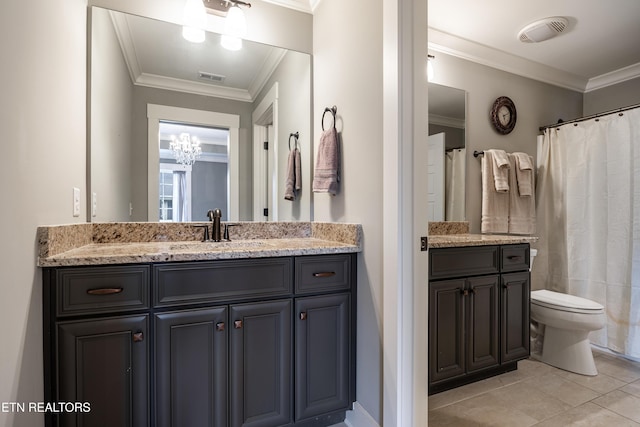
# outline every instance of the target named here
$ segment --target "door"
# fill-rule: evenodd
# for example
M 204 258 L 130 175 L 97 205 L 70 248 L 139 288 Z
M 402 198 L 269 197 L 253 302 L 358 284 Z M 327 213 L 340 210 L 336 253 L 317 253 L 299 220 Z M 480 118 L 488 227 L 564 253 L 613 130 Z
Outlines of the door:
M 90 405 L 90 411 L 61 412 L 59 426 L 102 426 L 147 427 L 149 415 L 148 356 L 148 315 L 141 315 L 86 321 L 62 322 L 58 324 L 59 380 L 58 401 L 86 403 Z
M 350 320 L 350 297 L 348 293 L 296 299 L 295 334 L 295 397 L 296 401 L 295 416 L 296 422 L 301 420 L 336 411 L 350 409 L 350 392 L 351 366 L 350 343 L 352 338 Z
M 519 360 L 528 357 L 530 353 L 530 274 L 527 270 L 522 272 L 503 274 L 501 278 L 502 286 L 502 341 L 501 345 L 502 351 L 502 363 Z
M 444 132 L 428 136 L 428 165 L 427 170 L 428 178 L 427 182 L 428 202 L 428 221 L 445 221 L 445 136 Z
M 429 384 L 465 374 L 466 366 L 464 331 L 465 327 L 464 292 L 466 284 L 465 279 L 437 281 L 429 283 Z
M 292 332 L 291 328 L 292 300 L 287 299 L 269 302 L 235 305 L 230 306 L 230 405 L 231 427 L 261 427 L 285 425 L 292 421 Z
M 228 418 L 227 409 L 227 307 L 157 314 L 155 318 L 156 334 L 156 396 L 155 405 L 157 426 L 197 426 L 226 427 Z
M 467 372 L 470 372 L 499 365 L 500 358 L 499 325 L 499 275 L 474 277 L 467 279 L 468 291 L 465 296 L 467 309 Z

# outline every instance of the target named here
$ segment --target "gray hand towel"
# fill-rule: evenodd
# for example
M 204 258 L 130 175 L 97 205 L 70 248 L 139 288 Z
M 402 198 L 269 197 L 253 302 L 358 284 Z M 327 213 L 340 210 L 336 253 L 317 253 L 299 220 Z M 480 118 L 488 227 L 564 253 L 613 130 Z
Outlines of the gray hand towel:
M 322 133 L 320 140 L 314 173 L 313 188 L 313 192 L 320 192 L 329 193 L 334 196 L 338 191 L 339 173 L 339 158 L 338 135 L 336 129 L 333 127 Z
M 289 152 L 287 167 L 287 170 L 285 186 L 285 192 L 284 199 L 294 201 L 297 193 L 301 188 L 301 158 L 300 151 L 296 148 L 295 148 Z

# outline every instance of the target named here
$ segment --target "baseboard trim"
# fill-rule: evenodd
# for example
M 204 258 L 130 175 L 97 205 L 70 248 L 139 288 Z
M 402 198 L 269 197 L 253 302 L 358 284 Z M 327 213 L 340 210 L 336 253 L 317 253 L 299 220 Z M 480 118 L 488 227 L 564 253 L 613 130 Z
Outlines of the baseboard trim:
M 358 402 L 354 402 L 353 406 L 353 410 L 347 411 L 346 415 L 345 424 L 350 427 L 381 427 L 375 420 Z

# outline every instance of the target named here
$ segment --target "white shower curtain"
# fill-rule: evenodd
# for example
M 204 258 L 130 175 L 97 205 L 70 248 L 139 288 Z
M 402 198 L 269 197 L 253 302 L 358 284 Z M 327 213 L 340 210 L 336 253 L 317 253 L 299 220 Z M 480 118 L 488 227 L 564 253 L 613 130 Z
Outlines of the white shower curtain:
M 454 149 L 446 153 L 445 158 L 445 221 L 465 221 L 465 175 L 466 149 Z
M 607 323 L 604 329 L 591 333 L 590 338 L 593 343 L 636 358 L 640 358 L 640 108 L 546 130 L 539 155 L 537 195 L 537 217 L 540 239 L 537 245 L 539 252 L 532 272 L 534 289 L 546 288 L 591 299 L 605 306 Z

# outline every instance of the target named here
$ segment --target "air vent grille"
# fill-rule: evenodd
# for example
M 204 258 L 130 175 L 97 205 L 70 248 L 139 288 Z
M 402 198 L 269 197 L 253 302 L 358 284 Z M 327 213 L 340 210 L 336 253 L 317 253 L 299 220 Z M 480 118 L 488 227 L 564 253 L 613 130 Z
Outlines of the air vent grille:
M 198 71 L 198 78 L 204 80 L 211 82 L 221 83 L 225 81 L 226 76 L 200 71 L 199 73 Z
M 540 20 L 526 26 L 518 33 L 518 37 L 521 42 L 528 43 L 535 43 L 544 41 L 554 37 L 562 33 L 567 29 L 569 21 L 563 17 L 553 17 Z

